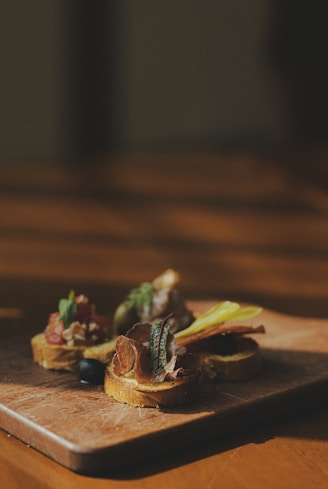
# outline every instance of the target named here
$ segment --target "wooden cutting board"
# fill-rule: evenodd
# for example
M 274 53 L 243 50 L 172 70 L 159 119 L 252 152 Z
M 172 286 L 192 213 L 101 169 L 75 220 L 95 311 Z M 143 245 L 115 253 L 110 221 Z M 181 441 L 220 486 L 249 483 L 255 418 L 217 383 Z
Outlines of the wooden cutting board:
M 0 346 L 0 424 L 1 428 L 73 471 L 92 475 L 114 470 L 132 461 L 146 464 L 152 456 L 158 456 L 170 451 L 220 435 L 235 431 L 249 425 L 307 405 L 321 402 L 327 397 L 328 375 L 328 319 L 313 319 L 288 316 L 264 309 L 255 319 L 243 322 L 254 325 L 265 324 L 266 334 L 255 336 L 262 349 L 263 369 L 257 377 L 248 381 L 231 383 L 227 382 L 205 387 L 198 400 L 189 405 L 171 409 L 137 408 L 116 402 L 104 394 L 102 387 L 81 384 L 74 373 L 47 371 L 33 364 L 28 335 L 28 324 L 21 325 L 26 335 L 4 338 Z M 214 304 L 209 302 L 194 302 L 189 305 L 200 313 Z

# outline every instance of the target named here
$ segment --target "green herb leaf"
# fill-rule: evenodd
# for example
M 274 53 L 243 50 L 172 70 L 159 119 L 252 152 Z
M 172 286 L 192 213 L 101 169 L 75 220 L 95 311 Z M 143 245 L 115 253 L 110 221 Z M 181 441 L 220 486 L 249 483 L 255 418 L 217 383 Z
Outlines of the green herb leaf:
M 148 282 L 143 282 L 138 288 L 132 289 L 127 298 L 126 301 L 127 302 L 135 307 L 138 313 L 144 310 L 145 306 L 148 314 L 151 314 L 153 296 L 154 292 L 154 286 Z
M 71 289 L 69 293 L 68 298 L 69 300 L 74 301 L 75 297 L 75 293 L 73 289 Z
M 153 373 L 156 373 L 163 369 L 167 363 L 167 341 L 170 325 L 167 321 L 168 317 L 167 317 L 162 320 L 157 321 L 153 323 L 152 322 L 150 336 L 149 349 L 151 364 Z
M 69 294 L 68 299 L 61 299 L 58 306 L 60 314 L 61 320 L 63 321 L 65 329 L 66 328 L 68 328 L 75 318 L 77 313 L 77 310 L 78 306 L 76 302 L 74 302 L 74 298 L 75 296 L 74 291 L 71 290 Z
M 242 307 L 236 303 L 228 301 L 224 301 L 217 304 L 204 313 L 197 317 L 189 327 L 176 333 L 174 337 L 178 338 L 191 335 L 209 328 L 218 324 L 224 323 L 231 320 L 240 321 L 253 317 L 260 313 L 262 309 L 256 306 L 252 306 Z

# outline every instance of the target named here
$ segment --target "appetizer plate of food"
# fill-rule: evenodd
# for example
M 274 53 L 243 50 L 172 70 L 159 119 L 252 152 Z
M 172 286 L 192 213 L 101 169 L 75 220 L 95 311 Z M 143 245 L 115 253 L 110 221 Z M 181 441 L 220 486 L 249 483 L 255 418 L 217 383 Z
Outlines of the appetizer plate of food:
M 22 324 L 22 335 L 3 338 L 0 344 L 1 385 L 0 396 L 0 426 L 4 430 L 73 471 L 93 475 L 117 470 L 128 462 L 147 464 L 152 456 L 160 456 L 171 450 L 173 444 L 175 450 L 245 428 L 251 424 L 321 401 L 327 396 L 328 376 L 328 319 L 294 317 L 253 305 L 241 305 L 228 300 L 208 301 L 184 301 L 179 290 L 179 276 L 170 269 L 151 283 L 145 283 L 130 292 L 109 318 L 98 314 L 94 305 L 82 294 L 69 293 L 68 297 L 59 301 L 58 311 L 50 314 L 45 329 L 31 336 L 28 324 Z

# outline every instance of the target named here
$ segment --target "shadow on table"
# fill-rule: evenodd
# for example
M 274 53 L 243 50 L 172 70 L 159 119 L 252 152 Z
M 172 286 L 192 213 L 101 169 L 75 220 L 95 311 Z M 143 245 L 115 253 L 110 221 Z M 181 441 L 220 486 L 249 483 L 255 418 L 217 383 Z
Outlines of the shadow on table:
M 328 401 L 326 401 L 322 406 L 313 408 L 300 409 L 295 412 L 287 414 L 282 418 L 269 422 L 259 423 L 254 430 L 254 426 L 245 428 L 233 433 L 221 436 L 206 442 L 198 443 L 194 443 L 183 449 L 175 450 L 172 442 L 172 449 L 165 456 L 159 457 L 152 457 L 148 459 L 146 464 L 139 463 L 133 464 L 128 461 L 124 467 L 117 471 L 111 471 L 98 475 L 97 478 L 102 477 L 119 480 L 130 480 L 147 477 L 185 465 L 193 463 L 203 459 L 247 445 L 252 444 L 260 445 L 279 436 L 308 439 L 312 425 L 318 435 L 318 439 L 328 440 L 328 425 L 323 423 L 319 426 L 318 420 L 322 419 L 327 416 Z M 314 421 L 308 419 L 315 414 L 319 417 Z M 304 419 L 303 428 L 299 428 L 302 424 Z

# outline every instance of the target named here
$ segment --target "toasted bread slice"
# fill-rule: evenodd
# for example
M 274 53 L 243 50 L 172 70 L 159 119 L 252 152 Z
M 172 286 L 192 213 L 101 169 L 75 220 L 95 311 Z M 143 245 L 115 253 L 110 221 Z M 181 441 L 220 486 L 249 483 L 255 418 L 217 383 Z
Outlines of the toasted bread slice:
M 202 380 L 212 382 L 220 380 L 229 381 L 239 381 L 248 379 L 256 375 L 262 369 L 262 363 L 258 345 L 253 339 L 242 337 L 238 339 L 239 349 L 238 353 L 227 355 L 221 355 L 213 353 L 204 352 L 198 354 L 202 373 Z
M 58 370 L 65 370 L 75 372 L 78 370 L 78 366 L 80 358 L 93 358 L 105 363 L 109 362 L 115 350 L 115 343 L 116 339 L 97 345 L 88 347 L 84 346 L 73 346 L 49 344 L 46 340 L 44 333 L 39 333 L 31 339 L 32 352 L 34 361 L 44 368 Z
M 77 371 L 79 361 L 83 356 L 84 346 L 73 346 L 49 344 L 46 340 L 44 333 L 39 333 L 31 339 L 32 352 L 34 361 L 44 368 L 49 369 L 75 371 Z
M 105 393 L 111 396 L 118 401 L 137 407 L 149 407 L 172 406 L 183 404 L 189 402 L 195 394 L 197 384 L 197 380 L 196 376 L 192 376 L 184 377 L 178 380 L 173 380 L 149 384 L 139 384 L 134 377 L 121 376 L 117 376 L 114 371 L 112 363 L 109 363 L 106 369 L 104 387 Z

